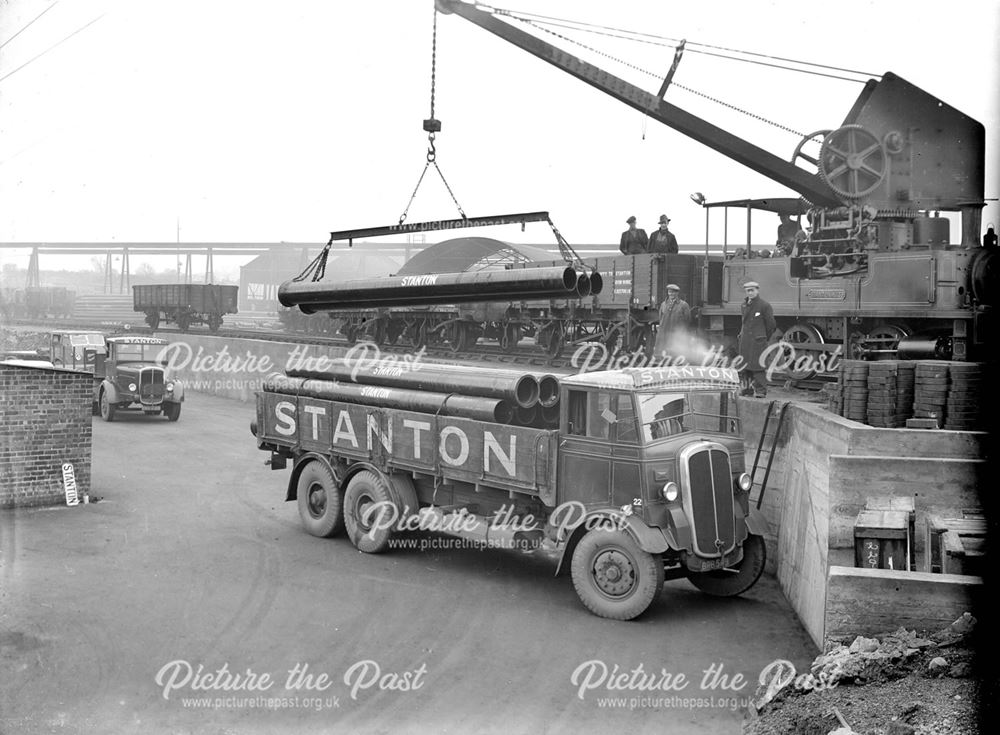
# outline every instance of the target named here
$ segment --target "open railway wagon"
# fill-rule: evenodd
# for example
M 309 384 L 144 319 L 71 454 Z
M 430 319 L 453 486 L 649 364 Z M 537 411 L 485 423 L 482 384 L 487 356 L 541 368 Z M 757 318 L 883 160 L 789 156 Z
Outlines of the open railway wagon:
M 476 349 L 480 342 L 496 342 L 502 350 L 512 350 L 527 339 L 552 358 L 581 343 L 600 341 L 612 352 L 652 349 L 659 304 L 664 299 L 666 283 L 679 283 L 685 296 L 699 302 L 702 297 L 702 274 L 705 258 L 691 255 L 624 255 L 580 260 L 591 273 L 599 273 L 604 286 L 596 292 L 558 299 L 484 302 L 465 304 L 394 307 L 331 313 L 330 325 L 336 325 L 351 343 L 364 339 L 380 345 L 405 343 L 413 346 L 440 345 L 457 352 Z M 417 278 L 437 273 L 443 260 L 434 251 L 442 251 L 454 264 L 456 251 L 469 250 L 465 270 L 549 268 L 565 265 L 565 261 L 553 260 L 548 252 L 528 246 L 516 246 L 486 237 L 454 238 L 431 246 L 407 262 L 395 275 Z M 714 270 L 721 276 L 721 258 L 715 258 Z M 717 294 L 720 277 L 711 280 Z
M 76 302 L 76 292 L 60 286 L 36 286 L 23 289 L 4 289 L 0 297 L 0 310 L 8 318 L 37 318 L 44 317 L 67 318 L 71 316 Z
M 207 324 L 212 333 L 219 330 L 224 315 L 237 313 L 238 286 L 206 284 L 153 284 L 133 286 L 134 311 L 144 313 L 146 323 L 155 330 L 160 324 L 161 320 L 174 323 L 183 331 L 187 331 L 192 324 Z

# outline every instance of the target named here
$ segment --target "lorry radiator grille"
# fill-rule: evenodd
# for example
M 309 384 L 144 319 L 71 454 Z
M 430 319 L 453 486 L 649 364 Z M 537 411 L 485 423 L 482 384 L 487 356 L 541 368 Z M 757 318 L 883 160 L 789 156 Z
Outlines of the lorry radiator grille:
M 691 486 L 688 490 L 690 499 L 695 550 L 697 554 L 707 556 L 718 556 L 731 550 L 735 543 L 734 499 L 731 470 L 728 453 L 718 448 L 706 448 L 688 456 L 688 467 Z
M 155 368 L 145 368 L 140 371 L 139 378 L 139 389 L 140 401 L 143 403 L 161 403 L 164 393 L 164 383 L 162 370 Z

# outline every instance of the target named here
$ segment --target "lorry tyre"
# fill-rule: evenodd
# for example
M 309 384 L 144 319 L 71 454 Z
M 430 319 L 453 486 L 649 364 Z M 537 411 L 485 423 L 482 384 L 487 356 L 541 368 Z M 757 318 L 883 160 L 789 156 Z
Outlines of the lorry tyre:
M 689 579 L 693 585 L 701 591 L 712 596 L 725 597 L 737 596 L 750 589 L 757 581 L 763 572 L 766 560 L 766 547 L 763 537 L 755 534 L 748 534 L 743 544 L 743 559 L 734 567 L 716 571 L 690 574 Z
M 379 553 L 386 549 L 392 533 L 391 525 L 397 523 L 398 519 L 394 517 L 387 517 L 385 509 L 396 508 L 385 479 L 366 469 L 355 475 L 348 484 L 344 499 L 344 520 L 348 535 L 356 548 L 365 553 Z M 375 504 L 383 510 L 370 514 Z
M 297 484 L 297 501 L 300 518 L 307 532 L 315 536 L 325 538 L 337 535 L 343 528 L 343 512 L 341 492 L 329 468 L 319 461 L 314 460 L 307 463 L 300 472 Z
M 571 575 L 579 598 L 590 611 L 601 617 L 620 620 L 630 620 L 643 613 L 660 594 L 664 581 L 664 569 L 661 557 L 642 550 L 634 539 L 625 531 L 597 528 L 588 532 L 581 538 L 574 551 L 571 564 Z
M 174 422 L 180 418 L 182 404 L 177 402 L 169 402 L 164 404 L 163 413 L 169 421 Z
M 111 422 L 114 421 L 116 414 L 116 407 L 114 403 L 110 402 L 107 391 L 101 391 L 100 398 L 100 413 L 103 420 L 107 422 Z

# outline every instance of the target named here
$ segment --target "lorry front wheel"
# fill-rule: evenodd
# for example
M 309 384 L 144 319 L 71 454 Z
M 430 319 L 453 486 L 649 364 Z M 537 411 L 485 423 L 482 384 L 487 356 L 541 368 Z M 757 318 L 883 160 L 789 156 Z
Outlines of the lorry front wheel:
M 164 404 L 163 413 L 169 421 L 174 422 L 180 418 L 182 404 L 177 402 L 166 402 Z
M 571 566 L 571 576 L 579 598 L 590 611 L 601 617 L 620 620 L 630 620 L 643 613 L 660 594 L 664 581 L 664 569 L 661 557 L 642 550 L 634 539 L 625 531 L 597 528 L 586 533 L 574 549 Z
M 397 523 L 398 509 L 395 505 L 386 482 L 372 471 L 361 471 L 352 478 L 348 484 L 344 500 L 344 520 L 348 535 L 355 547 L 366 553 L 379 553 L 387 548 L 392 532 L 392 526 Z
M 326 538 L 338 534 L 343 527 L 342 499 L 340 489 L 328 467 L 318 461 L 310 461 L 300 472 L 297 484 L 297 501 L 300 518 L 307 532 L 314 536 Z
M 114 421 L 116 414 L 116 405 L 110 402 L 107 391 L 102 391 L 100 397 L 100 414 L 104 421 L 109 422 Z
M 757 581 L 763 572 L 766 560 L 766 547 L 763 537 L 753 534 L 748 534 L 743 544 L 743 558 L 737 566 L 716 571 L 690 574 L 689 579 L 693 585 L 701 591 L 712 596 L 725 597 L 737 596 L 750 589 Z

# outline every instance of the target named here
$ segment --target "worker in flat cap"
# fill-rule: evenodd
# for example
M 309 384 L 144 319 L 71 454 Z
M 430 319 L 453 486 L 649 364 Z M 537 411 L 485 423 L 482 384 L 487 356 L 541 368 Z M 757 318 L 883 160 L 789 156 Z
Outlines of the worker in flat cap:
M 680 289 L 677 284 L 671 283 L 666 286 L 666 296 L 659 308 L 660 319 L 653 351 L 656 357 L 676 357 L 684 354 L 688 343 L 691 320 L 691 309 L 687 302 L 680 298 Z
M 742 394 L 761 398 L 765 397 L 767 392 L 766 371 L 761 358 L 771 336 L 776 330 L 776 323 L 771 305 L 761 297 L 759 284 L 754 281 L 744 282 L 745 299 L 742 305 L 742 326 L 739 335 L 739 354 L 743 361 L 742 372 L 744 387 Z
M 627 218 L 628 229 L 621 234 L 620 247 L 621 252 L 626 255 L 642 254 L 647 252 L 648 242 L 648 236 L 644 229 L 637 228 L 635 215 Z
M 678 253 L 678 245 L 675 237 L 673 233 L 669 231 L 669 226 L 670 218 L 664 214 L 659 217 L 659 228 L 649 237 L 649 243 L 648 252 L 653 253 L 659 253 L 674 254 Z

